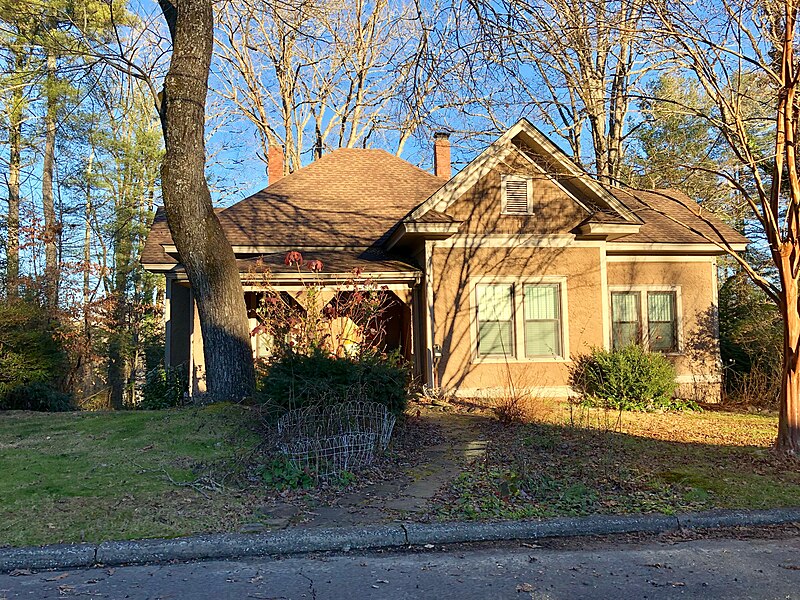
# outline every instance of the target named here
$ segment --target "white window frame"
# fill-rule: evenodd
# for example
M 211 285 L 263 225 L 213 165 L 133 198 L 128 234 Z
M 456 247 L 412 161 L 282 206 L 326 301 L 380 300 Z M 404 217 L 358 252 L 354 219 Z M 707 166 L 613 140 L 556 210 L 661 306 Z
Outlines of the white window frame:
M 476 316 L 475 317 L 476 326 L 475 353 L 483 358 L 504 358 L 508 355 L 495 353 L 481 355 L 479 351 L 480 345 L 480 334 L 479 301 L 478 288 L 493 286 L 508 288 L 510 289 L 510 319 L 501 321 L 486 319 L 483 323 L 505 323 L 510 321 L 511 330 L 510 333 L 511 340 L 510 344 L 512 353 L 516 353 L 517 341 L 517 333 L 516 329 L 517 313 L 516 293 L 515 284 L 511 282 L 500 282 L 494 281 L 490 283 L 476 283 L 474 287 L 475 305 Z
M 512 216 L 529 216 L 534 215 L 533 206 L 533 192 L 532 187 L 533 177 L 513 174 L 503 174 L 501 177 L 501 214 Z M 506 185 L 509 180 L 521 180 L 526 181 L 527 187 L 527 208 L 525 213 L 513 212 L 508 212 L 507 207 L 507 202 Z
M 608 286 L 608 293 L 609 329 L 608 333 L 609 347 L 613 349 L 613 314 L 612 293 L 639 293 L 640 324 L 642 329 L 642 344 L 649 352 L 651 346 L 649 337 L 650 333 L 648 313 L 648 292 L 675 292 L 677 350 L 670 352 L 659 352 L 667 356 L 675 356 L 684 354 L 683 317 L 681 285 L 636 285 L 632 286 Z
M 470 314 L 470 341 L 472 362 L 476 364 L 519 363 L 569 363 L 569 328 L 567 288 L 567 276 L 514 276 L 494 277 L 485 276 L 469 278 Z M 560 313 L 561 354 L 557 356 L 546 356 L 526 357 L 525 343 L 524 286 L 538 284 L 555 284 L 559 285 Z M 512 285 L 513 310 L 512 319 L 513 353 L 506 356 L 496 355 L 487 355 L 483 356 L 478 354 L 478 302 L 477 285 Z

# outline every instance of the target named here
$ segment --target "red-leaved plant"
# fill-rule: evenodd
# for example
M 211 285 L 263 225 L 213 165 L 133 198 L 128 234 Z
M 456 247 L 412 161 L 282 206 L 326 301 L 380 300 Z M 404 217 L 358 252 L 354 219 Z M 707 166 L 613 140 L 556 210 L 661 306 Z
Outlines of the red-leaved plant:
M 321 274 L 325 265 L 319 260 L 305 260 L 299 251 L 289 251 L 284 258 L 284 264 L 296 268 L 303 289 L 294 294 L 277 289 L 271 282 L 271 274 L 260 260 L 251 271 L 250 279 L 256 281 L 260 290 L 256 312 L 258 323 L 251 335 L 267 335 L 270 355 L 266 362 L 290 352 L 309 355 L 318 351 L 338 357 L 357 356 L 365 352 L 382 353 L 385 330 L 382 317 L 390 300 L 387 287 L 377 285 L 372 279 L 362 277 L 359 269 L 354 270 L 346 281 L 333 285 L 325 285 Z

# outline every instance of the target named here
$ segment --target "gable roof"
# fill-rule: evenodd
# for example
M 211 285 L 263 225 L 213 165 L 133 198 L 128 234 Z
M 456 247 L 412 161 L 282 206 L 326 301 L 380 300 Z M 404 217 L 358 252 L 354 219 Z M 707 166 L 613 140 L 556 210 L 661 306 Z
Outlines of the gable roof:
M 443 180 L 383 150 L 369 149 L 338 149 L 221 212 L 219 218 L 232 245 L 246 245 L 309 246 L 365 247 L 382 243 L 400 220 L 442 186 Z
M 408 231 L 425 236 L 436 235 L 447 237 L 458 230 L 460 223 L 447 214 L 447 208 L 472 185 L 510 155 L 519 154 L 533 162 L 588 211 L 589 232 L 610 227 L 619 229 L 617 243 L 654 244 L 708 244 L 710 239 L 722 244 L 746 245 L 748 240 L 681 192 L 674 190 L 645 191 L 604 186 L 589 176 L 526 119 L 522 119 L 447 182 L 381 149 L 337 149 L 229 208 L 216 210 L 226 236 L 241 258 L 258 254 L 278 254 L 280 249 L 313 249 L 339 252 L 347 250 L 365 269 L 393 258 L 363 254 L 365 249 L 392 248 L 394 239 Z M 146 265 L 175 266 L 178 262 L 163 209 L 157 211 L 140 260 Z M 346 263 L 339 254 L 331 256 L 331 264 Z
M 518 122 L 503 134 L 407 217 L 406 221 L 421 221 L 429 211 L 446 214 L 448 207 L 459 198 L 469 188 L 511 154 L 518 153 L 537 165 L 543 173 L 557 175 L 557 184 L 563 187 L 583 205 L 588 204 L 597 210 L 608 211 L 623 223 L 638 224 L 642 222 L 623 203 L 584 171 L 555 144 L 525 118 L 521 118 Z M 545 158 L 546 165 L 542 165 L 535 157 Z

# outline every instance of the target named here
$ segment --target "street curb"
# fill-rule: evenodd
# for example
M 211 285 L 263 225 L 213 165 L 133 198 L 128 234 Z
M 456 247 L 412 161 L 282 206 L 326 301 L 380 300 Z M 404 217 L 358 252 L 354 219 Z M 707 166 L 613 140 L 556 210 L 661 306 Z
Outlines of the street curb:
M 459 543 L 618 534 L 623 533 L 659 533 L 689 529 L 711 529 L 725 527 L 777 525 L 800 521 L 800 507 L 763 510 L 725 510 L 678 514 L 673 516 L 663 514 L 573 517 L 523 521 L 435 523 L 430 524 L 397 522 L 381 526 L 291 529 L 262 534 L 212 534 L 170 539 L 156 539 L 19 548 L 0 548 L 0 573 L 21 569 L 40 570 L 182 561 L 224 559 L 372 549 Z

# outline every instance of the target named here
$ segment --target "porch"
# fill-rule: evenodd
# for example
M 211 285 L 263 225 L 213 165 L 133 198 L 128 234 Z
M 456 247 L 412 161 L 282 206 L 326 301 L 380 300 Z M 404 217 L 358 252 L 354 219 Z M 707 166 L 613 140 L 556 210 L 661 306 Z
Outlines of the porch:
M 412 366 L 414 377 L 419 379 L 426 372 L 425 319 L 426 314 L 423 291 L 418 271 L 390 277 L 383 273 L 361 273 L 358 280 L 379 282 L 378 288 L 384 299 L 379 316 L 382 333 L 378 348 L 385 352 L 398 352 Z M 185 366 L 188 375 L 190 396 L 201 395 L 206 391 L 204 350 L 199 315 L 193 293 L 184 273 L 167 274 L 164 310 L 165 326 L 165 366 Z M 304 297 L 310 284 L 307 276 L 281 277 L 271 273 L 268 287 L 249 273 L 242 273 L 245 304 L 247 308 L 254 359 L 265 359 L 270 356 L 272 345 L 267 335 L 256 331 L 260 322 L 259 307 L 265 295 L 279 294 L 289 302 L 295 302 L 299 310 L 316 310 L 323 314 L 346 294 L 354 293 L 353 274 L 316 274 L 313 279 L 317 302 L 315 306 L 309 308 Z M 350 334 L 356 327 L 345 314 L 336 319 L 328 319 L 327 323 L 333 334 L 345 341 L 344 346 L 354 351 L 363 340 Z

